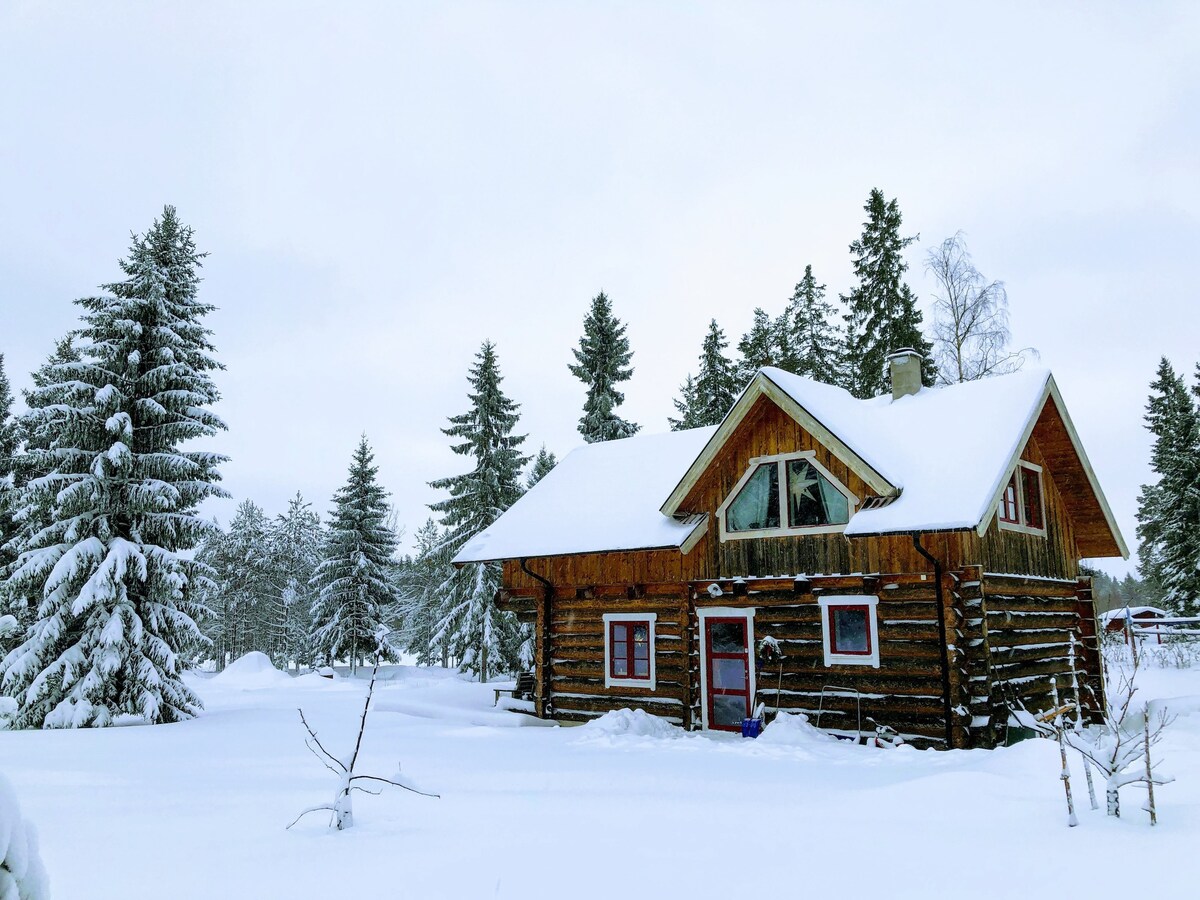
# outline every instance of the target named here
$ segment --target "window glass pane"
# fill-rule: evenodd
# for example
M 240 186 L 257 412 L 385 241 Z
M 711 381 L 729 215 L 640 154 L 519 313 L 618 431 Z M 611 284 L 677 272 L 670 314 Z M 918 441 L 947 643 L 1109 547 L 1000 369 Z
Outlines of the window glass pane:
M 649 629 L 648 625 L 639 623 L 633 627 L 633 638 L 635 642 L 644 643 L 648 642 Z
M 633 673 L 634 677 L 649 678 L 649 663 L 648 659 L 636 658 L 633 664 Z
M 739 619 L 738 621 L 730 621 L 712 622 L 709 626 L 709 651 L 717 653 L 741 653 L 746 651 L 745 622 Z
M 627 638 L 626 626 L 622 624 L 613 624 L 612 629 L 612 640 L 615 642 L 624 642 Z
M 830 607 L 830 614 L 833 630 L 831 645 L 831 651 L 838 653 L 869 653 L 868 620 L 869 610 L 865 607 Z
M 747 676 L 746 663 L 744 659 L 728 659 L 718 658 L 712 660 L 713 688 L 719 689 L 747 691 Z
M 1022 472 L 1025 513 L 1025 524 L 1032 528 L 1044 528 L 1044 520 L 1040 484 L 1040 474 L 1035 470 L 1022 467 L 1020 471 Z
M 612 662 L 612 674 L 616 677 L 627 677 L 629 669 L 628 668 L 628 661 L 623 658 L 614 658 Z
M 780 527 L 780 519 L 778 483 L 778 466 L 774 463 L 761 464 L 726 510 L 726 529 L 731 532 L 755 530 Z
M 1014 473 L 1001 498 L 999 509 L 999 516 L 1002 521 L 1013 523 L 1018 523 L 1018 516 L 1016 496 L 1016 477 Z
M 634 658 L 640 660 L 649 659 L 649 644 L 634 644 Z
M 713 697 L 713 720 L 709 725 L 726 726 L 740 726 L 742 721 L 748 714 L 748 700 L 743 696 L 731 696 L 726 695 Z
M 789 523 L 791 527 L 813 527 L 848 523 L 849 518 L 849 505 L 847 497 L 839 490 L 806 459 L 788 460 L 787 472 L 789 507 Z

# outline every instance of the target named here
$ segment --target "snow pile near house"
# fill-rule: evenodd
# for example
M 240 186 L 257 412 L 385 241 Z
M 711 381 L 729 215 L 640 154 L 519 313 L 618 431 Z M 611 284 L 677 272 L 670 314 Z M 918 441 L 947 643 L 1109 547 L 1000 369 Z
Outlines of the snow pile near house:
M 251 651 L 233 662 L 224 670 L 211 679 L 212 683 L 228 688 L 245 690 L 264 689 L 292 683 L 294 679 L 277 669 L 266 654 L 259 651 Z
M 798 713 L 789 713 L 780 711 L 773 720 L 761 733 L 757 742 L 772 745 L 790 746 L 809 745 L 815 743 L 827 744 L 837 739 L 811 725 L 806 715 Z
M 672 739 L 685 736 L 683 729 L 668 722 L 662 718 L 651 715 L 640 709 L 623 708 L 606 713 L 580 727 L 580 731 L 589 738 L 600 737 L 632 736 L 662 739 Z
M 47 900 L 50 895 L 47 875 L 40 857 L 36 835 L 32 825 L 23 819 L 14 790 L 6 778 L 0 774 L 0 897 L 4 900 Z

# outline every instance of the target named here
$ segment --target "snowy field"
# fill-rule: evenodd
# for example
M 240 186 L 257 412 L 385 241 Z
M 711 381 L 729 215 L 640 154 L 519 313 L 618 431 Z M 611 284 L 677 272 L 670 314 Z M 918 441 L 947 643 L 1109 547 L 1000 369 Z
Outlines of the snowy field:
M 0 768 L 14 783 L 25 813 L 37 827 L 56 900 L 347 897 L 465 898 L 810 896 L 958 897 L 1197 897 L 1195 854 L 1200 842 L 1200 716 L 1179 718 L 1160 748 L 1177 782 L 1159 789 L 1159 826 L 1150 828 L 1137 785 L 1123 790 L 1123 820 L 1090 811 L 1078 756 L 1073 763 L 1081 826 L 1068 830 L 1055 745 L 1042 739 L 997 751 L 878 750 L 830 740 L 795 728 L 785 741 L 683 732 L 663 726 L 660 734 L 619 733 L 620 727 L 521 727 L 529 718 L 492 709 L 493 690 L 440 669 L 394 667 L 385 671 L 365 740 L 360 771 L 387 776 L 402 762 L 404 775 L 442 799 L 427 799 L 389 787 L 383 796 L 355 795 L 356 828 L 340 834 L 326 831 L 324 813 L 284 828 L 304 807 L 331 800 L 335 778 L 305 749 L 298 705 L 334 753 L 350 751 L 366 683 L 247 671 L 194 679 L 207 711 L 197 720 L 168 726 L 0 733 Z M 1141 674 L 1143 698 L 1200 694 L 1200 670 L 1148 669 Z

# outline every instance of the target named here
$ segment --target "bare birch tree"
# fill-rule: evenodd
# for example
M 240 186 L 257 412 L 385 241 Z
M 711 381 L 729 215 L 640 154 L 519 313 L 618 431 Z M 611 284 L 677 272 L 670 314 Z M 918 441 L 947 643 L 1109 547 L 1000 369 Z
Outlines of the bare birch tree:
M 939 381 L 946 384 L 976 380 L 1017 371 L 1023 365 L 1027 353 L 1037 353 L 1030 348 L 1014 351 L 1009 348 L 1008 306 L 1006 290 L 1003 281 L 988 281 L 975 267 L 966 245 L 964 234 L 960 231 L 926 253 L 926 269 L 936 280 L 933 323 L 934 351 Z

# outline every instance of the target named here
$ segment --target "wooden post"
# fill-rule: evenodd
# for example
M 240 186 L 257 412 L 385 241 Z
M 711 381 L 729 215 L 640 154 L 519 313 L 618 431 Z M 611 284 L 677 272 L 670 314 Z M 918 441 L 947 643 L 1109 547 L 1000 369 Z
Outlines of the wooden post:
M 692 670 L 692 634 L 690 624 L 690 610 L 693 592 L 689 586 L 684 590 L 679 612 L 681 653 L 683 666 L 683 726 L 686 731 L 693 730 L 695 725 L 692 712 L 693 708 L 692 703 L 694 684 Z

